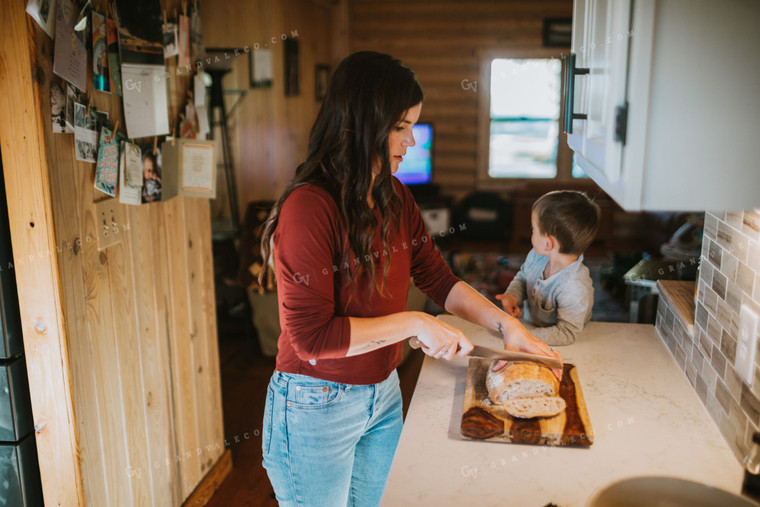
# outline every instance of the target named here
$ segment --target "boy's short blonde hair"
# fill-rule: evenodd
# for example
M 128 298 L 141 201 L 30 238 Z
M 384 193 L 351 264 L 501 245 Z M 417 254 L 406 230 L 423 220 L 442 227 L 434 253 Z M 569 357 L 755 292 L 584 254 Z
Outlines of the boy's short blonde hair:
M 581 254 L 589 247 L 596 235 L 599 223 L 600 209 L 584 192 L 571 190 L 560 190 L 546 193 L 534 202 L 532 209 L 536 214 L 540 233 L 555 237 L 559 243 L 559 252 L 565 254 Z

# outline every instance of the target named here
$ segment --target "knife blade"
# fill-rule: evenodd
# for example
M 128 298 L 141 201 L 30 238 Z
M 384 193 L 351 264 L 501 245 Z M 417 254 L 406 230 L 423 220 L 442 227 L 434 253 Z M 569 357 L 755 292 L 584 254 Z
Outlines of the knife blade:
M 548 367 L 562 369 L 562 362 L 553 357 L 545 356 L 523 352 L 504 349 L 493 349 L 486 347 L 475 345 L 473 349 L 468 356 L 473 357 L 511 361 L 529 361 L 544 365 Z M 422 347 L 422 343 L 415 337 L 410 337 L 409 344 L 412 349 L 417 349 Z

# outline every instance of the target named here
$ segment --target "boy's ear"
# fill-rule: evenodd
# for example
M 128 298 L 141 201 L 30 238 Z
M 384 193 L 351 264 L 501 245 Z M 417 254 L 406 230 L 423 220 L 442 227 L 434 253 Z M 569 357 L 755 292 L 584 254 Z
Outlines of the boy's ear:
M 556 248 L 558 251 L 559 245 L 559 243 L 555 237 L 550 235 L 546 235 L 544 238 L 545 242 L 545 249 L 548 251 L 552 251 Z

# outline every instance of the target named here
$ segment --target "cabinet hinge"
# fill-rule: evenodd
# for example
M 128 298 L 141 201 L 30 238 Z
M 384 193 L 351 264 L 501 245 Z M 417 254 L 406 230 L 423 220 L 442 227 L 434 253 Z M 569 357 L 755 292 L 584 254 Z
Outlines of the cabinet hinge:
M 616 106 L 615 123 L 615 140 L 621 142 L 624 146 L 626 143 L 627 123 L 628 103 L 626 102 L 621 106 Z

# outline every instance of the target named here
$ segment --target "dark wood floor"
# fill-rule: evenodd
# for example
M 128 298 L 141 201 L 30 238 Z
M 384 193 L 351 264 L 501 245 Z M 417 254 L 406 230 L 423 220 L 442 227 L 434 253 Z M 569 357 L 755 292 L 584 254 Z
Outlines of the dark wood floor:
M 273 491 L 261 461 L 261 430 L 267 385 L 275 366 L 275 358 L 266 358 L 256 351 L 257 343 L 254 348 L 247 345 L 244 331 L 220 327 L 219 342 L 224 420 L 226 440 L 232 452 L 233 469 L 207 505 L 211 507 L 266 506 L 277 506 L 277 502 L 272 497 Z M 405 416 L 424 356 L 420 350 L 414 350 L 398 369 L 404 405 Z M 245 439 L 246 432 L 250 438 Z

